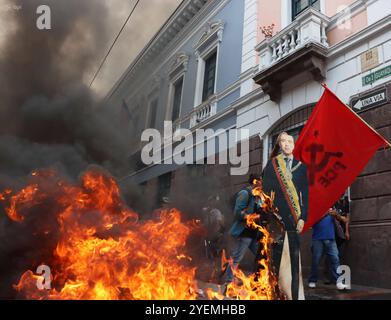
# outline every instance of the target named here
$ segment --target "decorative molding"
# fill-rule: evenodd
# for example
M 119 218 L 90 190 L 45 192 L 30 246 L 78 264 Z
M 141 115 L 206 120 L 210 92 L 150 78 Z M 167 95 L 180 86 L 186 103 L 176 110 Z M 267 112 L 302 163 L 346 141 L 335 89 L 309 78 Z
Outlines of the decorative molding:
M 242 73 L 237 81 L 231 85 L 227 87 L 222 91 L 216 94 L 216 103 L 217 103 L 229 95 L 233 93 L 237 90 L 240 90 L 242 83 L 253 78 L 258 71 L 258 67 L 254 67 L 251 69 L 249 69 Z M 210 118 L 214 121 L 225 115 L 225 112 L 227 108 L 231 108 L 238 109 L 244 106 L 244 104 L 252 102 L 253 100 L 250 101 L 245 99 L 250 99 L 254 94 L 258 97 L 261 93 L 264 97 L 264 92 L 259 88 L 258 88 L 239 98 L 231 104 L 231 106 L 224 109 L 219 112 L 214 116 Z M 180 123 L 183 124 L 187 121 L 191 121 L 190 120 L 192 113 L 188 113 L 188 114 L 181 118 L 180 119 Z M 210 124 L 210 121 L 206 122 Z
M 204 31 L 198 41 L 194 44 L 195 54 L 197 61 L 196 86 L 194 100 L 194 109 L 203 104 L 202 97 L 202 93 L 204 81 L 205 64 L 205 60 L 215 49 L 217 54 L 216 65 L 216 73 L 214 93 L 216 93 L 218 69 L 219 61 L 219 50 L 220 44 L 222 40 L 224 28 L 224 22 L 221 20 L 207 22 L 205 28 L 204 26 Z
M 162 51 L 157 53 L 157 54 L 163 58 L 159 60 L 155 59 L 154 63 L 150 63 L 144 67 L 143 74 L 148 74 L 149 70 L 157 71 L 161 71 L 170 61 L 177 50 L 185 45 L 191 39 L 202 30 L 202 26 L 225 7 L 231 0 L 208 0 L 205 4 L 195 16 L 171 42 Z M 147 81 L 149 81 L 150 77 L 144 77 L 134 86 L 135 82 L 134 79 L 137 74 L 132 72 L 135 64 L 139 63 L 140 57 L 137 57 L 134 62 L 130 65 L 121 77 L 107 94 L 105 99 L 110 100 L 118 90 L 126 90 L 125 85 L 131 82 L 134 87 L 132 95 L 136 95 L 145 86 Z M 148 44 L 144 50 L 149 46 Z M 150 68 L 147 70 L 144 68 Z
M 283 59 L 282 59 L 268 68 L 258 72 L 253 79 L 258 84 L 262 87 L 263 91 L 269 95 L 272 101 L 279 102 L 282 92 L 282 82 L 299 73 L 305 71 L 310 72 L 312 75 L 314 80 L 320 82 L 324 80 L 326 76 L 326 68 L 325 61 L 328 53 L 326 47 L 318 43 L 310 42 Z
M 156 35 L 154 36 L 134 60 L 108 93 L 106 98 L 108 99 L 128 80 L 135 76 L 142 66 L 150 62 L 163 52 L 166 48 L 171 46 L 175 39 L 178 39 L 179 35 L 184 33 L 190 24 L 197 23 L 200 16 L 205 9 L 217 4 L 219 0 L 184 0 L 179 6 L 175 12 L 171 16 Z M 182 19 L 185 15 L 186 19 Z M 166 40 L 162 41 L 164 37 Z M 199 18 L 195 18 L 196 15 Z
M 178 52 L 174 57 L 169 70 L 169 75 L 170 79 L 175 78 L 179 73 L 183 73 L 187 71 L 187 69 L 190 57 L 184 52 Z
M 194 44 L 194 48 L 197 52 L 201 52 L 202 48 L 206 47 L 212 43 L 221 42 L 222 40 L 224 28 L 224 22 L 221 20 L 211 22 L 207 22 L 207 24 L 205 28 L 205 30 L 198 41 Z
M 192 128 L 197 125 L 203 122 L 213 116 L 217 113 L 217 104 L 216 95 L 212 95 L 208 100 L 204 102 L 200 105 L 195 108 L 194 109 L 190 115 L 190 123 L 189 127 Z
M 264 91 L 260 88 L 258 88 L 253 90 L 244 96 L 241 97 L 233 103 L 231 107 L 236 111 L 251 104 L 252 103 L 261 99 L 266 96 L 265 95 Z
M 279 102 L 281 95 L 281 88 L 282 82 L 291 76 L 305 70 L 310 72 L 313 76 L 314 80 L 321 81 L 325 78 L 325 59 L 327 55 L 329 46 L 327 40 L 326 28 L 331 20 L 322 13 L 312 8 L 309 8 L 296 17 L 295 21 L 271 38 L 264 40 L 255 47 L 259 53 L 260 61 L 258 74 L 254 77 L 254 81 L 261 86 L 265 93 L 269 94 L 272 101 Z
M 191 132 L 195 132 L 195 130 L 204 127 L 208 126 L 217 121 L 229 115 L 230 114 L 235 112 L 242 107 L 264 97 L 264 92 L 260 89 L 256 89 L 251 92 L 245 96 L 242 97 L 220 112 L 199 123 L 194 126 L 189 128 Z M 127 178 L 132 177 L 155 166 L 157 166 L 154 164 L 143 168 L 128 175 Z M 180 123 L 175 122 L 173 128 L 175 128 L 185 121 L 185 120 L 189 120 L 189 116 L 184 119 L 181 119 Z M 226 128 L 227 130 L 231 128 Z
M 183 78 L 180 107 L 179 114 L 173 125 L 175 129 L 175 131 L 181 128 L 181 116 L 183 105 L 183 98 L 184 86 L 189 58 L 184 52 L 181 52 L 176 55 L 169 72 L 169 87 L 168 98 L 165 110 L 165 117 L 164 115 L 165 120 L 172 120 L 172 114 L 174 101 L 175 85 L 177 81 L 181 78 Z

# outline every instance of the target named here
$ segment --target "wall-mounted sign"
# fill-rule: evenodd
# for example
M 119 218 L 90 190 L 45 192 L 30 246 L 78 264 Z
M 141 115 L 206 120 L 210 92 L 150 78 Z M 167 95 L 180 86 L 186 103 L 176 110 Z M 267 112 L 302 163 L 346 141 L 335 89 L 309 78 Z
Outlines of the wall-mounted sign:
M 365 76 L 362 78 L 362 82 L 363 86 L 367 85 L 372 84 L 377 81 L 383 78 L 387 77 L 391 75 L 391 65 L 374 72 L 369 74 L 370 75 Z
M 379 65 L 379 59 L 378 48 L 376 47 L 361 54 L 361 68 L 362 72 L 364 72 L 374 68 Z
M 388 101 L 388 93 L 387 89 L 384 87 L 377 90 L 359 97 L 353 98 L 350 105 L 351 105 L 353 110 L 357 112 L 363 111 L 372 108 L 380 106 L 387 103 Z

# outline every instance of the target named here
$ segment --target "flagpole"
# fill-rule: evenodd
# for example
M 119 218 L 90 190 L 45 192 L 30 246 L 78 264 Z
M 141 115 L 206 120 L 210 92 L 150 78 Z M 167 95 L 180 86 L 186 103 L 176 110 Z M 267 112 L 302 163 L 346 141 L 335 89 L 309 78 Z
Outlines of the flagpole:
M 352 113 L 361 121 L 370 129 L 377 135 L 381 137 L 385 142 L 387 144 L 387 148 L 391 148 L 391 143 L 388 141 L 382 136 L 373 128 L 363 119 L 346 104 L 340 100 L 340 98 L 333 92 L 329 89 L 325 83 L 322 83 L 322 86 L 338 99 L 348 110 Z

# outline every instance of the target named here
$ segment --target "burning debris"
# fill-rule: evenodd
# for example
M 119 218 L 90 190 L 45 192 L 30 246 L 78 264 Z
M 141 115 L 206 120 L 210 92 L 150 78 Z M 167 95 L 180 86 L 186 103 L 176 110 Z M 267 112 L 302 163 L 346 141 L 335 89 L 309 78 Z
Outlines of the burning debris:
M 54 232 L 57 240 L 51 255 L 42 263 L 51 267 L 52 273 L 52 290 L 39 290 L 36 285 L 38 277 L 31 270 L 24 272 L 15 288 L 22 298 L 33 299 L 196 299 L 195 268 L 189 264 L 190 257 L 186 256 L 185 247 L 187 236 L 198 227 L 194 222 L 181 222 L 181 214 L 177 210 L 161 211 L 159 219 L 139 222 L 137 214 L 126 206 L 121 198 L 118 186 L 110 175 L 98 169 L 92 169 L 81 176 L 79 186 L 66 181 L 53 171 L 35 171 L 31 177 L 31 184 L 17 192 L 8 190 L 1 194 L 1 200 L 8 204 L 6 211 L 9 218 L 15 223 L 29 223 L 29 216 L 45 208 L 50 202 L 51 212 L 56 218 L 56 223 L 50 227 L 46 226 L 40 230 L 34 230 L 38 236 L 50 237 Z
M 5 207 L 5 211 L 12 224 L 25 225 L 27 230 L 32 230 L 34 237 L 41 238 L 41 247 L 34 250 L 46 252 L 43 258 L 30 265 L 30 270 L 24 271 L 13 287 L 20 298 L 33 299 L 197 299 L 196 269 L 186 251 L 186 241 L 191 234 L 200 231 L 200 226 L 194 220 L 182 221 L 181 213 L 175 209 L 161 211 L 156 219 L 140 221 L 137 213 L 127 207 L 120 195 L 120 190 L 113 177 L 100 168 L 93 167 L 81 175 L 79 183 L 73 183 L 65 179 L 53 170 L 44 170 L 34 171 L 29 178 L 29 184 L 18 191 L 8 189 L 0 194 L 0 200 Z M 257 273 L 247 276 L 238 269 L 233 271 L 237 280 L 227 287 L 227 297 L 237 299 L 272 299 L 279 298 L 278 285 L 270 264 L 270 246 L 272 239 L 266 229 L 257 224 L 253 216 L 249 216 L 247 224 L 257 229 L 264 235 L 260 240 L 262 257 Z M 51 290 L 41 290 L 36 283 L 43 278 L 33 272 L 37 266 L 43 264 L 49 266 L 51 271 Z M 50 222 L 46 221 L 37 227 L 35 223 L 34 215 L 38 214 L 41 219 L 46 210 L 52 218 Z M 221 299 L 226 298 L 220 293 L 207 288 L 206 292 L 209 299 Z
M 106 108 L 84 83 L 102 55 L 107 43 L 106 7 L 104 2 L 89 0 L 47 1 L 52 13 L 53 30 L 49 31 L 38 30 L 35 25 L 36 9 L 42 2 L 38 0 L 4 0 L 20 8 L 3 20 L 9 27 L 0 54 L 0 259 L 0 297 L 34 299 L 197 299 L 197 256 L 189 254 L 186 245 L 190 237 L 199 231 L 199 225 L 190 219 L 186 222 L 183 215 L 194 217 L 198 214 L 198 199 L 192 195 L 194 204 L 187 198 L 173 200 L 189 210 L 161 210 L 158 216 L 149 220 L 140 220 L 139 215 L 128 207 L 113 176 L 119 177 L 130 172 L 127 156 L 127 138 L 117 130 L 117 119 L 111 108 Z M 268 260 L 263 262 L 261 272 L 248 277 L 238 271 L 236 275 L 244 285 L 228 289 L 229 297 L 241 299 L 270 299 L 276 297 Z M 134 206 L 142 197 L 135 197 L 134 187 L 123 183 L 122 194 L 130 195 L 126 200 Z M 50 266 L 51 276 L 48 280 L 35 273 L 36 268 L 43 265 Z M 208 189 L 203 181 L 197 189 L 194 178 L 190 190 L 199 189 L 206 193 Z M 52 284 L 50 289 L 37 287 L 37 282 L 48 281 Z M 262 248 L 269 258 L 268 239 Z M 209 298 L 222 298 L 217 293 Z M 86 170 L 92 164 L 99 165 Z
M 247 215 L 246 222 L 248 226 L 259 231 L 262 235 L 259 239 L 259 247 L 260 253 L 256 272 L 248 275 L 238 268 L 232 267 L 232 259 L 227 259 L 224 253 L 222 259 L 222 266 L 226 266 L 227 264 L 231 264 L 235 280 L 234 282 L 228 284 L 225 295 L 230 298 L 241 300 L 265 300 L 286 299 L 279 288 L 278 280 L 274 272 L 271 260 L 271 246 L 274 240 L 267 229 L 259 224 L 259 219 L 257 214 Z M 209 288 L 206 293 L 209 299 L 225 299 L 224 295 Z M 274 208 L 272 202 L 265 203 L 265 207 Z M 272 198 L 262 193 L 264 197 Z
M 43 2 L 37 0 L 3 0 L 3 5 L 14 5 L 21 9 L 7 12 L 0 11 L 1 24 L 3 28 L 0 56 L 0 190 L 25 190 L 12 199 L 7 214 L 0 205 L 0 271 L 0 297 L 11 298 L 15 295 L 10 289 L 18 276 L 20 271 L 47 260 L 50 256 L 58 235 L 53 227 L 57 222 L 50 203 L 41 199 L 42 195 L 35 186 L 25 187 L 33 177 L 29 174 L 40 168 L 53 168 L 58 172 L 70 183 L 76 183 L 77 177 L 91 164 L 96 164 L 108 170 L 115 176 L 121 176 L 130 171 L 127 154 L 128 148 L 126 139 L 116 128 L 117 121 L 112 108 L 106 108 L 85 84 L 106 50 L 109 37 L 107 13 L 108 9 L 103 1 L 87 0 L 45 1 L 51 7 L 52 21 L 52 30 L 40 30 L 36 27 L 37 9 Z M 47 204 L 39 211 L 27 217 L 13 209 L 13 205 L 30 204 L 30 199 Z M 128 185 L 126 193 L 131 197 L 139 191 L 133 186 Z M 61 190 L 54 185 L 53 190 L 46 188 L 50 195 L 49 199 L 55 199 L 53 192 Z M 53 231 L 46 236 L 43 230 L 44 226 Z M 47 184 L 53 183 L 53 178 L 47 177 Z M 22 223 L 12 223 L 10 219 L 16 220 L 20 219 Z M 7 191 L 1 195 L 8 199 Z

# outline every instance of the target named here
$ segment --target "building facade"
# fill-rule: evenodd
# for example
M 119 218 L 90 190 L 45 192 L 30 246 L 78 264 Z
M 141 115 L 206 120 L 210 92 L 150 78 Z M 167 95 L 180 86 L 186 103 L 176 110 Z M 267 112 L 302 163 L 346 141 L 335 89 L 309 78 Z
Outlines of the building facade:
M 257 12 L 257 23 L 250 32 L 257 38 L 255 46 L 257 55 L 251 59 L 254 66 L 253 83 L 249 82 L 242 91 L 243 99 L 247 98 L 252 102 L 246 103 L 237 112 L 237 127 L 249 127 L 251 136 L 259 135 L 262 142 L 262 155 L 261 166 L 265 165 L 276 137 L 282 131 L 287 131 L 297 137 L 323 91 L 321 83 L 324 83 L 365 120 L 389 141 L 391 141 L 391 107 L 390 103 L 391 65 L 391 5 L 390 1 L 309 0 L 305 1 L 285 0 L 273 2 L 272 8 L 269 1 L 247 1 Z M 351 267 L 352 283 L 372 286 L 391 287 L 391 275 L 388 271 L 391 265 L 391 260 L 388 253 L 390 249 L 391 215 L 391 150 L 379 150 L 361 174 L 347 191 L 350 200 L 351 214 L 351 240 L 345 250 L 344 263 Z M 305 274 L 309 272 L 311 253 L 310 249 L 311 231 L 303 236 L 303 268 Z M 263 33 L 261 28 L 274 24 L 273 34 Z M 349 139 L 348 131 L 345 139 Z M 360 157 L 360 149 L 356 155 Z
M 218 192 L 226 202 L 226 216 L 231 214 L 228 199 L 247 181 L 247 175 L 232 176 L 229 172 L 230 164 L 208 165 L 183 165 L 169 164 L 145 165 L 140 161 L 141 133 L 145 128 L 155 128 L 163 133 L 163 120 L 172 120 L 174 129 L 185 128 L 193 132 L 198 128 L 224 129 L 249 129 L 249 150 L 239 150 L 249 154 L 249 173 L 260 173 L 268 158 L 275 139 L 280 132 L 287 131 L 297 137 L 323 91 L 320 84 L 324 83 L 390 142 L 391 140 L 391 108 L 390 101 L 391 79 L 391 2 L 386 0 L 278 0 L 271 2 L 267 0 L 185 0 L 127 70 L 108 95 L 109 104 L 117 108 L 120 116 L 125 107 L 130 113 L 130 121 L 124 132 L 129 135 L 133 168 L 128 178 L 141 185 L 154 199 L 152 206 L 157 205 L 161 196 L 200 193 L 201 200 L 208 193 Z M 351 267 L 353 283 L 391 288 L 391 260 L 389 256 L 391 233 L 391 150 L 380 150 L 347 192 L 351 205 L 351 240 L 346 249 L 344 263 Z M 310 231 L 303 236 L 303 269 L 306 276 L 310 265 Z M 192 197 L 188 196 L 181 200 L 190 203 Z
M 236 115 L 231 106 L 233 102 L 239 99 L 241 90 L 242 40 L 243 36 L 244 2 L 228 0 L 221 1 L 209 0 L 185 0 L 135 60 L 110 92 L 107 98 L 109 105 L 118 107 L 120 116 L 125 117 L 122 109 L 126 108 L 130 114 L 129 124 L 123 133 L 129 135 L 130 146 L 134 171 L 129 174 L 129 179 L 148 188 L 156 201 L 164 194 L 168 193 L 176 181 L 180 180 L 181 171 L 185 177 L 191 170 L 193 175 L 203 175 L 204 169 L 192 168 L 175 165 L 145 165 L 140 161 L 141 133 L 147 128 L 155 128 L 163 134 L 164 129 L 163 125 L 164 121 L 172 121 L 174 130 L 181 128 L 194 131 L 200 128 L 220 128 L 226 130 L 236 126 Z

